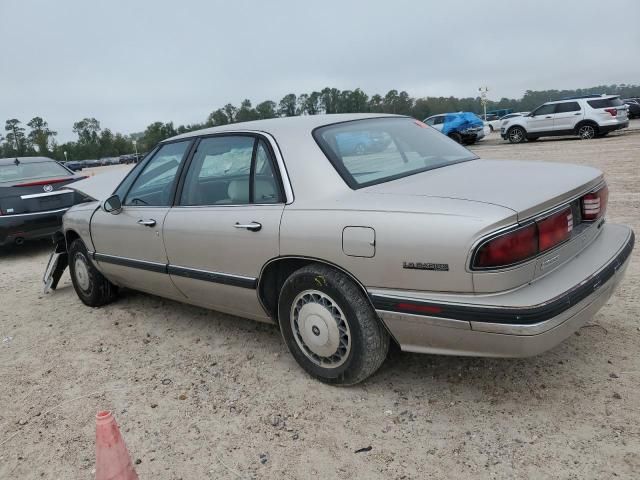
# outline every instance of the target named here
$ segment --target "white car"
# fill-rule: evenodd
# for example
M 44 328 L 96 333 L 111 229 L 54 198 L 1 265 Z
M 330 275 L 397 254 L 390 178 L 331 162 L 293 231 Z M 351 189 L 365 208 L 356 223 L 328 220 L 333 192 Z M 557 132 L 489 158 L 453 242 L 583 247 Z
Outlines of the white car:
M 628 127 L 629 123 L 626 106 L 619 96 L 609 95 L 593 95 L 589 96 L 578 97 L 545 103 L 526 116 L 517 116 L 503 121 L 501 127 L 501 137 L 511 143 L 520 143 L 525 140 L 534 141 L 543 136 L 553 136 L 576 135 L 583 139 L 591 139 L 595 137 L 604 136 L 612 131 Z

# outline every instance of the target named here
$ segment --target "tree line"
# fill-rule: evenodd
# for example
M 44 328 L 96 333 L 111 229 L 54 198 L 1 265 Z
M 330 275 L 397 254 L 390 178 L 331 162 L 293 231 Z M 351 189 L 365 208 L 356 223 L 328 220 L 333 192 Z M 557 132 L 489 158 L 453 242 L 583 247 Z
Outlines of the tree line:
M 57 132 L 50 129 L 47 122 L 42 117 L 35 117 L 26 123 L 27 130 L 20 120 L 13 118 L 6 121 L 3 135 L 0 131 L 0 158 L 18 156 L 41 155 L 51 157 L 61 161 L 70 160 L 94 159 L 133 153 L 136 147 L 139 152 L 146 152 L 159 142 L 174 135 L 209 127 L 254 120 L 293 116 L 341 113 L 390 113 L 410 116 L 420 119 L 439 113 L 462 111 L 481 112 L 482 108 L 480 97 L 412 97 L 405 91 L 391 90 L 384 95 L 376 94 L 370 96 L 360 89 L 342 90 L 327 87 L 322 90 L 299 94 L 289 93 L 277 102 L 270 100 L 262 101 L 254 107 L 250 99 L 245 99 L 237 106 L 230 103 L 211 112 L 202 123 L 174 126 L 173 122 L 164 123 L 159 121 L 150 124 L 143 132 L 130 134 L 113 133 L 109 128 L 102 128 L 99 121 L 94 118 L 85 118 L 73 124 L 73 130 L 78 140 L 59 144 L 55 140 Z M 571 96 L 606 93 L 619 95 L 624 98 L 631 97 L 640 97 L 640 85 L 628 84 L 614 84 L 571 90 L 527 90 L 521 99 L 504 98 L 487 102 L 487 110 L 511 108 L 515 111 L 530 111 L 545 102 Z

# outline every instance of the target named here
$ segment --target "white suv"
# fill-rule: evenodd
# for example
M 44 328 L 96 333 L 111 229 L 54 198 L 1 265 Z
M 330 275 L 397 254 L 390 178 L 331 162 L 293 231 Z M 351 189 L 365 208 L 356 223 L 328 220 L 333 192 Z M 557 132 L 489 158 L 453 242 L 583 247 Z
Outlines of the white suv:
M 513 143 L 519 143 L 525 140 L 534 141 L 543 136 L 577 135 L 583 139 L 589 139 L 599 136 L 603 136 L 612 131 L 628 127 L 629 121 L 627 114 L 627 107 L 618 96 L 606 95 L 578 97 L 545 103 L 527 115 L 510 118 L 501 123 L 501 137 Z

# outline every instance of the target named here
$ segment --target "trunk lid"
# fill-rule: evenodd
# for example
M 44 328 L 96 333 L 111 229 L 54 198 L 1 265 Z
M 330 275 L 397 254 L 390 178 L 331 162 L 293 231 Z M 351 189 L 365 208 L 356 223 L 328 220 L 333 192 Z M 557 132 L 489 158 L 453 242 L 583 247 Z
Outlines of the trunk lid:
M 66 178 L 39 179 L 33 182 L 27 180 L 23 181 L 0 183 L 0 215 L 12 215 L 56 210 L 68 208 L 81 200 L 80 194 L 67 188 L 67 185 L 85 177 L 77 176 L 70 176 Z
M 594 168 L 567 164 L 524 161 L 485 160 L 475 160 L 432 170 L 363 189 L 368 193 L 373 194 L 451 198 L 491 204 L 508 208 L 516 212 L 519 221 L 530 217 L 574 198 L 585 191 L 598 185 L 603 181 L 603 173 Z

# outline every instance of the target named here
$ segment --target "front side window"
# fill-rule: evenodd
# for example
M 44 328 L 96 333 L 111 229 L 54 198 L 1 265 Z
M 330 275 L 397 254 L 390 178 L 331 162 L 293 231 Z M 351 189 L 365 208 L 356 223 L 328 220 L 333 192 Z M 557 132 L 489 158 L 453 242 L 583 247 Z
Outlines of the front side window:
M 177 173 L 180 165 L 186 155 L 190 141 L 184 141 L 163 145 L 146 165 L 133 184 L 126 197 L 123 205 L 136 206 L 170 206 Z
M 426 127 L 424 123 L 408 118 L 374 118 L 329 125 L 315 130 L 313 134 L 318 144 L 341 176 L 350 187 L 355 189 L 392 180 L 425 171 L 477 158 L 474 154 L 437 131 Z M 363 148 L 356 149 L 344 144 L 344 138 L 363 138 Z
M 276 203 L 280 201 L 276 179 L 270 154 L 263 140 L 250 136 L 232 135 L 234 136 L 217 136 L 202 139 L 199 143 L 186 176 L 180 202 L 184 206 L 239 205 L 253 203 Z
M 537 116 L 553 114 L 555 112 L 556 104 L 547 104 L 549 105 L 544 105 L 540 107 L 534 111 L 532 116 Z

